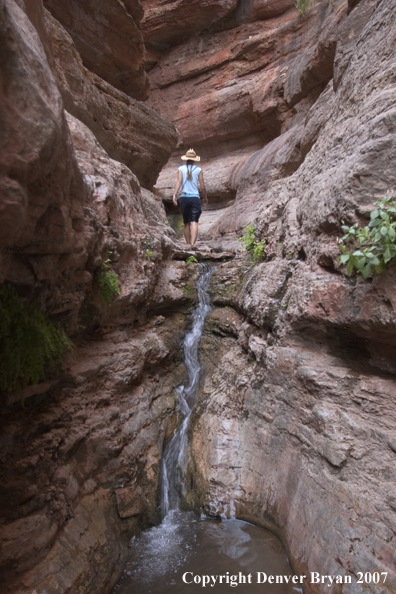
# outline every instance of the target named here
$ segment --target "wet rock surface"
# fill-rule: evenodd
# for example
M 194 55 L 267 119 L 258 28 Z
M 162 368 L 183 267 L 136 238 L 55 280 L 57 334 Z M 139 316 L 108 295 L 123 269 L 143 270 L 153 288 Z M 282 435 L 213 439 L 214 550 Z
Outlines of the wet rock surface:
M 119 577 L 129 538 L 156 519 L 159 462 L 163 445 L 176 428 L 174 389 L 183 379 L 180 347 L 187 313 L 195 301 L 196 265 L 183 262 L 190 256 L 219 263 L 211 284 L 215 308 L 207 319 L 200 357 L 205 371 L 190 432 L 189 502 L 213 515 L 235 511 L 239 517 L 273 528 L 282 538 L 296 571 L 357 575 L 358 571 L 388 571 L 386 585 L 311 586 L 311 592 L 392 594 L 396 588 L 394 545 L 395 522 L 394 461 L 396 446 L 394 408 L 396 367 L 394 265 L 377 277 L 347 276 L 337 260 L 342 221 L 365 223 L 374 202 L 395 186 L 395 0 L 317 3 L 302 19 L 289 1 L 150 2 L 132 2 L 100 4 L 45 2 L 52 15 L 46 14 L 40 1 L 0 0 L 3 86 L 0 91 L 1 153 L 0 281 L 10 283 L 69 331 L 77 347 L 59 375 L 25 391 L 25 409 L 16 394 L 1 397 L 1 574 L 3 586 L 10 594 L 108 592 Z M 167 223 L 161 197 L 170 202 L 180 157 L 191 145 L 201 154 L 210 202 L 202 217 L 197 250 L 184 245 Z M 106 306 L 98 295 L 97 276 L 107 258 L 120 280 L 121 295 Z M 254 265 L 236 240 L 248 223 L 254 223 L 257 240 L 265 239 L 264 261 Z M 146 106 L 132 99 L 148 95 L 140 23 L 145 41 L 152 94 Z M 177 141 L 172 126 L 164 117 L 176 124 L 180 142 L 152 193 L 151 187 Z
M 224 31 L 202 32 L 168 50 L 149 73 L 154 85 L 150 104 L 165 112 L 167 99 L 180 106 L 173 118 L 179 132 L 180 149 L 160 177 L 158 186 L 164 197 L 172 194 L 176 165 L 184 148 L 191 144 L 201 157 L 213 208 L 204 214 L 204 237 L 212 246 L 231 244 L 246 224 L 254 224 L 256 240 L 265 239 L 265 261 L 254 266 L 245 256 L 220 265 L 211 281 L 216 308 L 208 318 L 201 355 L 206 372 L 190 434 L 190 499 L 213 515 L 230 512 L 235 504 L 237 516 L 271 526 L 281 534 L 297 571 L 355 575 L 364 567 L 390 575 L 386 585 L 343 585 L 340 592 L 395 591 L 393 538 L 395 527 L 393 503 L 395 422 L 393 412 L 396 362 L 394 347 L 394 264 L 383 274 L 364 281 L 360 276 L 348 277 L 338 262 L 341 222 L 366 224 L 374 202 L 395 188 L 392 166 L 395 140 L 393 121 L 395 52 L 393 41 L 396 29 L 394 2 L 364 2 L 336 5 L 321 3 L 302 20 L 291 10 L 262 24 L 230 22 Z M 258 42 L 257 60 L 264 60 L 264 35 L 270 62 L 249 75 L 248 46 Z M 274 59 L 280 53 L 276 29 L 293 42 L 282 44 L 283 60 L 278 65 Z M 243 40 L 245 62 L 239 61 L 231 51 Z M 255 77 L 262 79 L 259 104 L 254 102 Z M 257 127 L 250 118 L 255 109 L 262 110 Z M 252 137 L 262 123 L 267 137 Z M 239 119 L 233 117 L 233 105 L 240 106 Z M 311 592 L 322 592 L 324 587 L 312 585 Z
M 247 271 L 236 262 L 220 265 L 213 277 L 212 286 L 216 308 L 207 320 L 201 355 L 206 372 L 191 428 L 190 471 L 193 488 L 190 495 L 196 505 L 201 505 L 212 515 L 229 514 L 235 505 L 237 516 L 272 528 L 283 538 L 296 570 L 305 574 L 318 566 L 323 574 L 356 576 L 361 567 L 371 567 L 373 571 L 389 571 L 389 582 L 380 588 L 386 593 L 394 590 L 393 552 L 394 512 L 392 505 L 394 474 L 394 420 L 393 407 L 395 384 L 393 376 L 382 372 L 370 356 L 370 340 L 362 341 L 342 324 L 337 329 L 327 322 L 307 321 L 293 305 L 310 301 L 307 293 L 294 301 L 300 277 L 296 271 L 285 284 L 288 272 L 275 261 Z M 355 586 L 343 587 L 343 592 L 361 591 Z M 321 592 L 320 587 L 311 586 L 312 592 Z

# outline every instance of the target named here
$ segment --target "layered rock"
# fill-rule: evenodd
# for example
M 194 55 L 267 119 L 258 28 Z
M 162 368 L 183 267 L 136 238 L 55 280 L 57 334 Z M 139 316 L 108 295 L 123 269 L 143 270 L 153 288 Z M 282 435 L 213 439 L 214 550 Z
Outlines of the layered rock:
M 220 0 L 187 2 L 183 0 L 171 0 L 171 2 L 164 0 L 158 2 L 154 0 L 142 0 L 144 11 L 144 17 L 142 23 L 142 32 L 147 44 L 157 46 L 167 46 L 172 45 L 189 35 L 199 32 L 230 14 L 237 8 L 238 0 Z
M 2 117 L 1 158 L 2 213 L 1 220 L 0 241 L 2 246 L 23 246 L 33 243 L 39 247 L 44 241 L 56 252 L 60 242 L 70 251 L 72 244 L 76 243 L 75 232 L 72 227 L 72 219 L 77 216 L 74 212 L 84 200 L 84 184 L 76 164 L 70 141 L 61 98 L 48 64 L 44 50 L 37 33 L 18 4 L 3 1 L 1 7 L 3 17 L 2 40 L 4 58 L 2 65 L 4 83 L 2 87 L 1 104 Z
M 228 188 L 227 199 L 233 200 L 236 190 L 233 170 L 249 156 L 301 121 L 333 75 L 335 49 L 340 23 L 346 18 L 347 6 L 319 3 L 302 19 L 292 3 L 260 3 L 242 3 L 232 19 L 220 26 L 204 31 L 169 49 L 150 72 L 150 80 L 153 88 L 149 104 L 174 122 L 179 134 L 179 149 L 159 178 L 158 186 L 164 199 L 168 197 L 176 165 L 183 151 L 191 146 L 201 155 L 211 203 L 221 202 L 224 206 L 224 188 Z M 149 32 L 144 30 L 145 39 L 149 40 Z
M 60 94 L 38 35 L 18 4 L 3 1 L 4 80 L 2 100 L 2 116 L 5 132 L 2 138 L 2 192 L 1 244 L 9 249 L 1 254 L 1 280 L 26 285 L 38 297 L 44 309 L 62 319 L 69 331 L 76 331 L 82 303 L 95 302 L 95 276 L 110 252 L 114 268 L 125 280 L 125 294 L 129 295 L 139 286 L 138 293 L 155 281 L 159 273 L 152 274 L 153 265 L 147 261 L 145 241 L 149 242 L 155 261 L 161 260 L 167 251 L 163 237 L 171 232 L 164 226 L 165 217 L 159 200 L 156 205 L 156 226 L 148 222 L 138 180 L 130 170 L 119 162 L 111 159 L 84 124 L 70 116 L 67 122 Z M 130 159 L 142 180 L 150 185 L 169 154 L 174 141 L 174 133 L 170 125 L 151 112 L 107 85 L 106 93 L 118 110 L 119 118 L 140 125 L 140 131 L 128 136 L 128 149 L 121 148 L 125 142 L 121 134 L 122 126 L 106 102 L 110 140 L 116 157 L 135 146 L 135 158 Z M 68 37 L 65 33 L 63 48 L 74 58 L 68 63 L 79 75 L 74 78 L 75 97 L 80 98 L 84 107 L 75 106 L 75 112 L 86 117 L 94 102 L 83 103 L 81 88 L 93 96 L 93 84 L 84 81 L 84 69 Z M 57 54 L 51 62 L 56 65 L 59 80 L 64 80 Z M 143 127 L 153 139 L 143 147 Z M 33 11 L 36 21 L 39 25 L 43 10 Z M 98 91 L 95 97 L 103 104 L 103 94 Z M 155 139 L 162 136 L 162 143 L 159 147 Z M 47 31 L 41 19 L 40 31 Z M 132 253 L 135 266 L 128 263 Z
M 57 20 L 46 12 L 46 28 L 51 42 L 54 61 L 54 73 L 66 110 L 87 125 L 110 157 L 127 165 L 138 178 L 143 187 L 151 189 L 155 183 L 159 173 L 167 161 L 176 143 L 176 135 L 172 124 L 164 120 L 153 110 L 116 89 L 104 80 L 83 66 L 80 56 L 73 41 Z
M 90 0 L 78 1 L 73 0 L 66 3 L 61 0 L 45 0 L 45 6 L 64 27 L 73 39 L 85 66 L 118 89 L 139 100 L 145 99 L 149 93 L 149 84 L 144 68 L 145 60 L 143 42 L 139 26 L 142 15 L 142 10 L 139 0 L 129 0 L 121 3 L 116 0 L 99 2 Z
M 298 119 L 284 133 L 235 167 L 230 179 L 236 198 L 210 225 L 208 232 L 215 242 L 223 242 L 248 223 L 255 224 L 256 240 L 266 239 L 266 261 L 253 267 L 245 257 L 219 267 L 213 278 L 214 303 L 219 307 L 208 317 L 205 341 L 201 353 L 206 374 L 191 432 L 190 470 L 192 485 L 189 500 L 214 515 L 236 511 L 237 516 L 272 527 L 282 536 L 297 572 L 352 576 L 352 584 L 328 589 L 334 592 L 394 592 L 396 585 L 393 540 L 396 519 L 394 501 L 395 420 L 392 407 L 396 389 L 394 265 L 382 274 L 364 281 L 360 275 L 348 277 L 338 261 L 342 221 L 366 223 L 374 201 L 381 198 L 396 184 L 392 165 L 395 150 L 394 117 L 394 80 L 396 28 L 394 1 L 360 2 L 338 29 L 334 60 L 335 84 L 329 83 L 304 118 Z M 356 584 L 356 577 L 361 569 L 389 573 L 385 585 Z M 310 592 L 323 592 L 328 586 L 311 585 Z M 296 71 L 303 81 L 305 69 Z
M 206 215 L 205 236 L 214 250 L 233 244 L 242 227 L 254 221 L 257 240 L 265 239 L 265 261 L 253 268 L 245 256 L 217 268 L 212 286 L 216 308 L 208 319 L 201 357 L 206 371 L 191 429 L 189 502 L 215 515 L 235 509 L 238 516 L 271 527 L 281 535 L 297 571 L 356 575 L 358 571 L 386 571 L 389 575 L 380 592 L 395 592 L 393 537 L 395 529 L 394 456 L 395 335 L 394 268 L 368 280 L 346 276 L 337 261 L 342 222 L 366 221 L 374 200 L 394 185 L 395 15 L 393 0 L 318 4 L 302 19 L 290 2 L 200 3 L 205 24 L 196 4 L 190 2 L 192 20 L 183 2 L 147 3 L 143 26 L 148 46 L 154 91 L 149 103 L 177 123 L 181 143 L 158 185 L 164 194 L 173 190 L 176 163 L 191 142 L 202 157 L 213 210 Z M 81 339 L 60 380 L 30 392 L 26 410 L 10 409 L 2 419 L 3 478 L 1 487 L 3 547 L 2 580 L 10 592 L 107 592 L 115 582 L 128 537 L 154 519 L 161 445 L 176 423 L 172 390 L 182 376 L 179 347 L 185 309 L 190 292 L 185 264 L 167 260 L 175 246 L 158 197 L 143 190 L 124 160 L 148 186 L 153 182 L 139 138 L 122 132 L 125 120 L 144 123 L 149 112 L 109 85 L 109 60 L 93 75 L 82 65 L 77 52 L 89 5 L 83 2 L 75 13 L 53 2 L 53 12 L 66 24 L 76 46 L 51 17 L 54 62 L 39 8 L 29 11 L 44 43 L 70 116 L 63 112 L 61 98 L 38 37 L 18 3 L 2 0 L 5 83 L 0 101 L 6 131 L 1 151 L 4 199 L 2 279 L 28 288 L 25 294 L 37 295 L 42 307 L 73 331 L 83 324 L 93 333 Z M 121 295 L 109 308 L 100 302 L 94 278 L 108 255 L 121 283 Z M 101 60 L 98 36 L 106 29 L 95 20 L 87 33 L 98 65 Z M 155 131 L 171 130 L 157 119 L 150 128 L 150 152 L 157 164 Z M 311 592 L 363 592 L 355 582 L 340 589 L 312 585 Z M 132 2 L 116 6 L 116 15 L 132 13 Z M 98 105 L 108 119 L 103 125 L 95 114 Z M 136 160 L 126 161 L 130 147 L 137 147 Z M 370 583 L 364 588 L 376 594 L 380 588 Z
M 117 580 L 127 553 L 127 543 L 131 536 L 156 518 L 156 496 L 159 473 L 159 461 L 164 437 L 171 429 L 169 419 L 174 409 L 173 391 L 178 374 L 169 375 L 169 367 L 177 365 L 183 318 L 171 320 L 158 316 L 140 330 L 121 329 L 107 332 L 104 340 L 84 344 L 77 348 L 59 387 L 37 401 L 27 403 L 24 411 L 17 402 L 18 415 L 11 409 L 2 418 L 2 484 L 0 492 L 2 512 L 0 569 L 3 592 L 24 593 L 34 590 L 52 592 L 108 592 Z
M 0 1 L 1 80 L 0 117 L 2 124 L 0 167 L 1 182 L 0 281 L 13 284 L 23 299 L 32 299 L 54 322 L 60 322 L 76 343 L 74 354 L 60 373 L 37 386 L 30 386 L 21 394 L 1 394 L 1 528 L 0 567 L 3 591 L 107 592 L 117 579 L 126 555 L 128 539 L 155 517 L 160 455 L 163 440 L 175 420 L 172 389 L 179 372 L 170 377 L 168 366 L 178 369 L 180 336 L 184 319 L 171 313 L 192 302 L 179 287 L 187 281 L 185 263 L 165 262 L 173 249 L 173 232 L 165 223 L 165 213 L 158 197 L 141 188 L 137 176 L 124 164 L 110 157 L 84 122 L 66 112 L 57 84 L 65 81 L 61 91 L 76 114 L 93 126 L 88 114 L 97 100 L 106 112 L 113 155 L 119 159 L 134 147 L 135 159 L 128 162 L 149 187 L 173 148 L 175 136 L 171 125 L 86 70 L 71 40 L 53 19 L 51 32 L 46 28 L 41 1 L 29 2 L 26 16 L 24 2 Z M 110 306 L 101 301 L 97 278 L 106 260 L 118 277 L 122 294 Z M 121 136 L 121 118 L 125 127 L 132 124 L 141 130 Z M 63 45 L 52 54 L 51 37 Z M 143 149 L 142 127 L 149 135 Z M 95 84 L 105 90 L 94 95 Z M 169 318 L 158 315 L 165 310 Z

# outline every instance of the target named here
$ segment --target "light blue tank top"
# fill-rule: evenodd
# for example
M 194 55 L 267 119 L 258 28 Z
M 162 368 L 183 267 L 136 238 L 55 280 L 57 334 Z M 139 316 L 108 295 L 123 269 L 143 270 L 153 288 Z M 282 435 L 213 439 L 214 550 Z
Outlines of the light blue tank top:
M 202 170 L 201 168 L 195 165 L 189 166 L 183 165 L 179 167 L 179 171 L 181 171 L 183 176 L 182 192 L 181 196 L 195 196 L 199 197 L 198 182 L 199 175 Z M 187 166 L 192 172 L 192 180 L 187 180 Z

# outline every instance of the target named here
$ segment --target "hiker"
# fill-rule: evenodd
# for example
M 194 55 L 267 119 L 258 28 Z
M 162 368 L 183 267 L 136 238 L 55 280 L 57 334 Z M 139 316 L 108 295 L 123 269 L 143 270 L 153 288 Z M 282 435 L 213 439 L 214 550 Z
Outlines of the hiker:
M 198 181 L 203 194 L 203 204 L 207 205 L 207 194 L 204 182 L 202 169 L 194 163 L 200 161 L 200 157 L 196 155 L 194 150 L 190 149 L 180 158 L 187 163 L 178 168 L 178 176 L 173 198 L 173 202 L 177 207 L 177 194 L 180 188 L 182 188 L 182 192 L 179 203 L 180 208 L 182 212 L 184 225 L 183 229 L 185 242 L 194 246 L 198 235 L 198 223 L 201 213 L 201 202 L 198 187 Z

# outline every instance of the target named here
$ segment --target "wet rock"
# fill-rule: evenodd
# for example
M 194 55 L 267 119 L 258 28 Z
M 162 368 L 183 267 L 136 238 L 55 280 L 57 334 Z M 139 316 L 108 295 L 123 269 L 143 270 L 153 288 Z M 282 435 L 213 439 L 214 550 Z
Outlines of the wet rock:
M 256 520 L 277 530 L 288 547 L 289 554 L 299 571 L 307 571 L 315 565 L 330 574 L 354 573 L 359 565 L 370 562 L 372 569 L 389 571 L 390 580 L 386 592 L 395 588 L 391 546 L 388 539 L 393 523 L 388 489 L 394 453 L 386 446 L 393 432 L 394 416 L 391 411 L 394 388 L 394 380 L 385 383 L 361 368 L 359 373 L 349 368 L 344 361 L 319 343 L 302 346 L 302 335 L 295 346 L 271 346 L 252 336 L 248 344 L 256 350 L 259 345 L 265 348 L 265 368 L 260 356 L 251 359 L 232 337 L 221 338 L 216 333 L 205 335 L 200 353 L 207 371 L 193 421 L 189 471 L 194 473 L 194 501 L 212 515 L 226 514 L 235 505 L 237 517 Z M 367 541 L 375 542 L 379 554 L 367 552 Z M 316 546 L 306 548 L 313 538 Z M 310 591 L 321 592 L 313 587 Z
M 117 489 L 115 492 L 117 503 L 118 512 L 121 518 L 127 518 L 139 515 L 143 513 L 147 507 L 147 503 L 144 498 L 140 490 L 132 488 L 125 488 L 121 489 Z
M 82 586 L 85 590 L 108 591 L 116 580 L 127 551 L 127 540 L 155 517 L 160 454 L 164 437 L 174 411 L 173 391 L 181 375 L 167 373 L 166 361 L 173 360 L 173 368 L 181 359 L 179 348 L 185 319 L 156 319 L 139 331 L 109 331 L 105 340 L 92 342 L 79 347 L 69 364 L 68 375 L 44 397 L 36 397 L 36 401 L 27 400 L 23 410 L 18 403 L 18 420 L 14 418 L 11 407 L 2 418 L 2 444 L 1 463 L 3 480 L 0 495 L 2 507 L 2 564 L 0 568 L 4 592 L 54 587 L 55 579 L 61 593 Z

